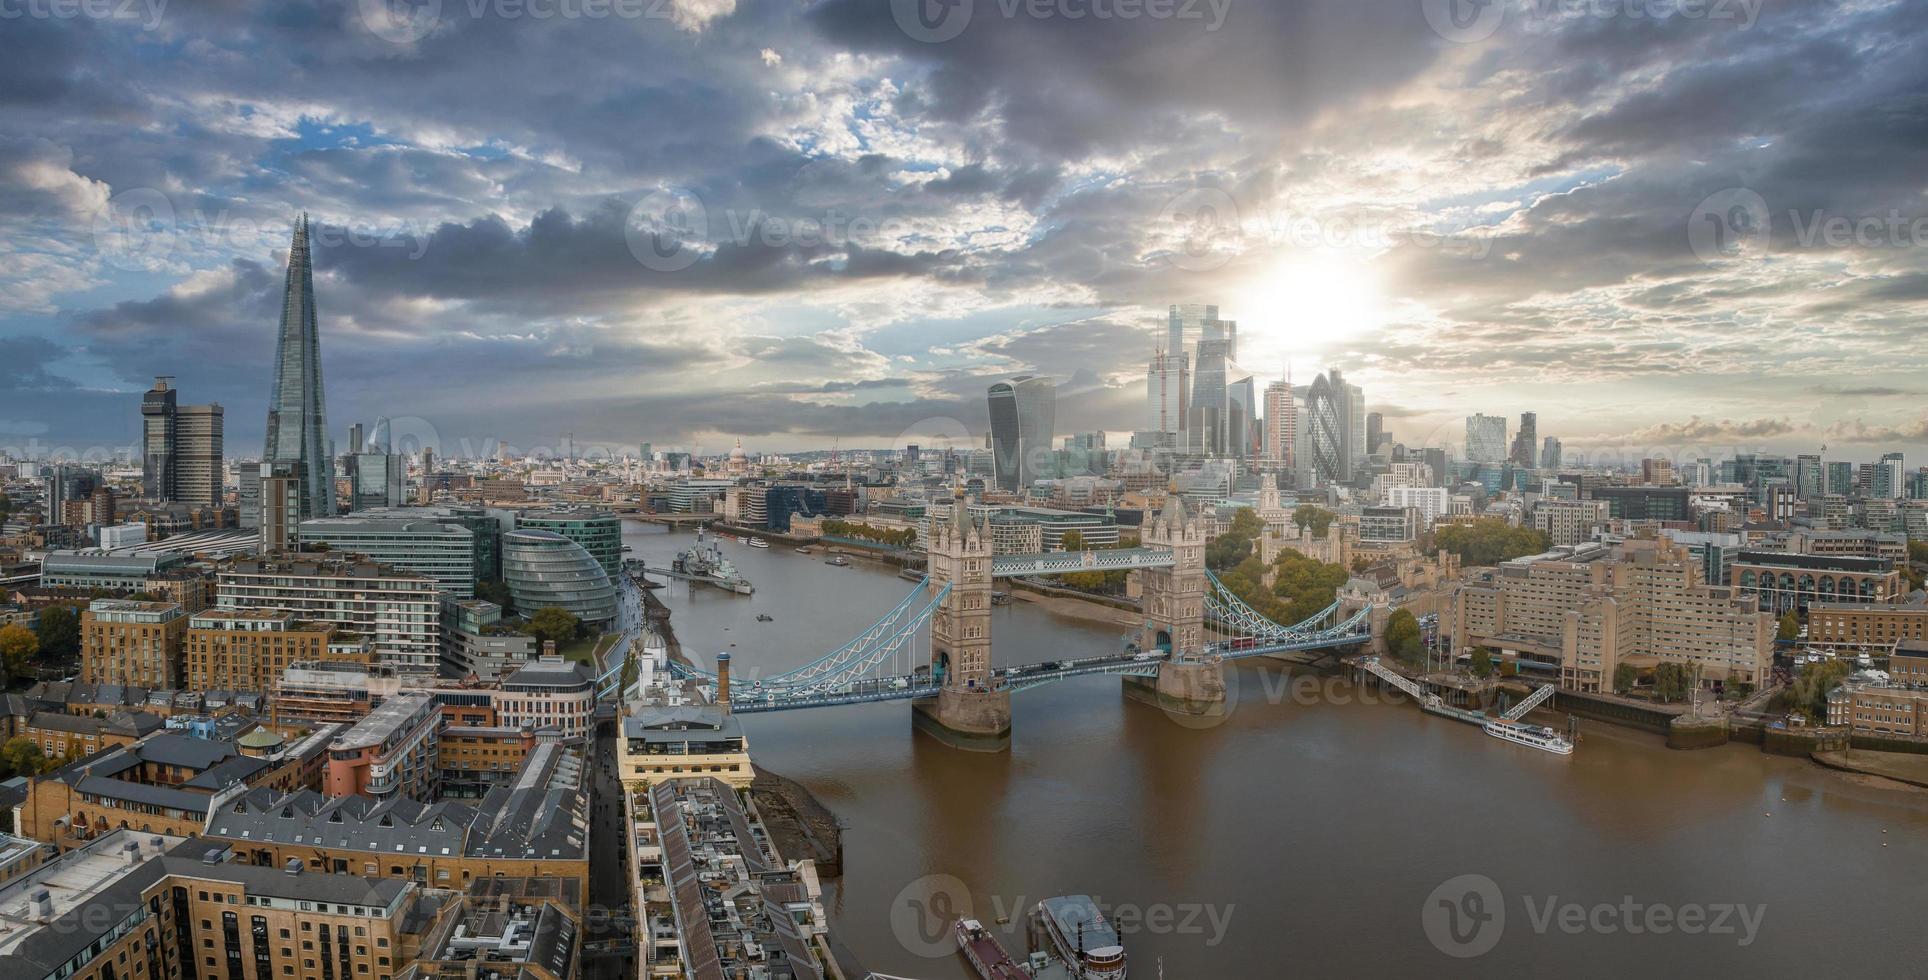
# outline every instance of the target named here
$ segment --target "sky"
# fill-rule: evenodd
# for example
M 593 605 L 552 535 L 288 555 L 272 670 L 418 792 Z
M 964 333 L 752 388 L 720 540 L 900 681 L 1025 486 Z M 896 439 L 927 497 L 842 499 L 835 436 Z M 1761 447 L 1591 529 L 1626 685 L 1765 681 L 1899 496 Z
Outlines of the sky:
M 981 443 L 986 386 L 1018 372 L 1057 377 L 1060 432 L 1142 428 L 1145 371 L 1169 303 L 1214 303 L 1240 326 L 1240 362 L 1263 382 L 1339 366 L 1407 445 L 1459 444 L 1465 415 L 1530 412 L 1571 451 L 1680 458 L 1762 449 L 1867 461 L 1891 449 L 1928 464 L 1923 318 L 1928 292 L 1928 5 L 1911 0 L 641 0 L 5 0 L 0 15 L 0 449 L 90 451 L 136 443 L 139 392 L 165 373 L 188 402 L 225 406 L 229 455 L 252 455 L 261 441 L 290 222 L 311 214 L 328 420 L 344 449 L 348 424 L 383 417 L 449 455 L 561 444 L 783 450 Z

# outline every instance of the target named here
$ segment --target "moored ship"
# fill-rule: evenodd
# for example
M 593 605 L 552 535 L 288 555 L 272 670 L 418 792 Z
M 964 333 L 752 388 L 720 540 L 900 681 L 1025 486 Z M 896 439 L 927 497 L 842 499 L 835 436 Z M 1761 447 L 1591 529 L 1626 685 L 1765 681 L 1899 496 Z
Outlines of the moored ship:
M 699 529 L 696 544 L 679 554 L 672 562 L 671 573 L 677 576 L 714 585 L 729 591 L 745 595 L 753 594 L 755 588 L 722 553 L 720 548 L 713 542 L 706 541 L 703 532 Z
M 1045 938 L 1078 977 L 1088 980 L 1124 980 L 1127 976 L 1127 958 L 1119 935 L 1089 895 L 1072 895 L 1046 899 L 1036 909 L 1037 921 Z
M 1570 755 L 1575 750 L 1572 742 L 1551 728 L 1494 718 L 1482 727 L 1486 734 L 1510 742 L 1561 755 Z
M 984 980 L 1031 980 L 1030 976 L 1012 959 L 995 937 L 990 934 L 978 920 L 961 918 L 954 923 L 954 933 L 961 951 Z
M 748 540 L 748 545 L 753 548 L 762 549 L 767 549 L 771 546 L 768 541 L 759 537 L 753 537 Z

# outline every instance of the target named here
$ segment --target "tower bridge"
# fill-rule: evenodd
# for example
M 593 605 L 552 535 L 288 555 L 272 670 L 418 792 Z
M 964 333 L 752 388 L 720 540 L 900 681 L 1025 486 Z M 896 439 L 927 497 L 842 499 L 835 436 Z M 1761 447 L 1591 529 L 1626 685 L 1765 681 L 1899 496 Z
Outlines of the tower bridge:
M 994 556 L 988 527 L 972 520 L 963 506 L 949 522 L 937 526 L 929 543 L 929 574 L 908 597 L 842 647 L 784 674 L 732 682 L 725 659 L 716 673 L 674 664 L 674 672 L 713 685 L 718 700 L 737 713 L 785 711 L 895 700 L 911 700 L 914 727 L 952 746 L 981 751 L 1007 750 L 1012 729 L 1011 694 L 1072 677 L 1114 673 L 1122 678 L 1126 695 L 1173 713 L 1210 717 L 1226 711 L 1225 663 L 1247 658 L 1300 651 L 1319 651 L 1366 644 L 1384 619 L 1369 606 L 1348 610 L 1336 602 L 1302 623 L 1275 624 L 1243 602 L 1206 569 L 1204 524 L 1175 495 L 1162 513 L 1143 527 L 1140 548 Z M 1093 571 L 1129 570 L 1139 578 L 1143 621 L 1116 652 L 1022 666 L 995 667 L 992 655 L 992 585 L 997 578 Z M 928 631 L 928 650 L 914 643 L 919 631 Z

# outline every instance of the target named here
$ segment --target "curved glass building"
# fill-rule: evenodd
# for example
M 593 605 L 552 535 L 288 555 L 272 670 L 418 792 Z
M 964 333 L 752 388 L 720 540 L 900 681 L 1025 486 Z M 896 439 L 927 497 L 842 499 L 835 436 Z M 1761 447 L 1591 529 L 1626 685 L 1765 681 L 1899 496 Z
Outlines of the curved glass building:
M 579 544 L 595 558 L 612 577 L 621 571 L 622 521 L 616 514 L 604 511 L 572 510 L 554 510 L 521 514 L 516 517 L 516 527 L 521 528 L 553 531 Z
M 560 534 L 547 530 L 523 529 L 503 535 L 501 557 L 504 581 L 518 612 L 526 616 L 550 605 L 563 608 L 590 626 L 602 626 L 616 619 L 618 608 L 617 589 L 599 562 L 582 546 Z

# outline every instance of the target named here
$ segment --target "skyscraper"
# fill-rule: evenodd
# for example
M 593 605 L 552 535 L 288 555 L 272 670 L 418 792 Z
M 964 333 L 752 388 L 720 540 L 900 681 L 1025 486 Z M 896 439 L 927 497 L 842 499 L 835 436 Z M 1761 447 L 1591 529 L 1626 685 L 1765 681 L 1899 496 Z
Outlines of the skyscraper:
M 1364 447 L 1366 454 L 1370 455 L 1377 452 L 1384 435 L 1383 414 L 1375 412 L 1365 414 L 1365 429 L 1366 433 Z
M 271 390 L 263 463 L 291 465 L 290 471 L 297 483 L 298 518 L 334 515 L 335 505 L 332 457 L 325 434 L 325 407 L 307 219 L 304 213 L 295 224 L 290 250 L 276 354 L 276 372 Z
M 1796 493 L 1802 500 L 1809 500 L 1821 496 L 1825 493 L 1825 472 L 1819 454 L 1803 454 L 1797 456 L 1795 481 Z
M 1505 417 L 1476 414 L 1465 419 L 1466 432 L 1465 441 L 1467 459 L 1474 463 L 1500 463 L 1506 461 L 1508 444 L 1506 434 L 1507 423 Z
M 1363 408 L 1353 403 L 1360 389 L 1346 383 L 1338 369 L 1333 368 L 1315 378 L 1307 399 L 1311 475 L 1317 484 L 1349 483 L 1353 475 L 1358 442 L 1362 440 Z
M 1906 477 L 1903 453 L 1897 452 L 1884 453 L 1875 469 L 1871 496 L 1879 498 L 1900 498 L 1906 495 Z
M 1557 437 L 1549 436 L 1543 438 L 1540 453 L 1540 468 L 1551 470 L 1559 469 L 1562 465 L 1562 443 Z
M 180 502 L 198 506 L 220 506 L 223 495 L 222 460 L 224 449 L 223 408 L 217 404 L 179 406 L 168 376 L 160 376 L 143 398 L 143 496 L 157 502 Z
M 1193 361 L 1192 394 L 1187 420 L 1188 430 L 1187 451 L 1210 455 L 1227 455 L 1233 453 L 1232 443 L 1236 435 L 1231 431 L 1229 382 L 1232 369 L 1231 363 L 1236 357 L 1236 322 L 1218 319 L 1216 306 L 1205 306 L 1199 324 L 1200 332 Z
M 1182 351 L 1162 349 L 1155 352 L 1147 372 L 1147 408 L 1146 431 L 1169 437 L 1165 444 L 1175 445 L 1187 430 L 1187 412 L 1190 394 L 1189 356 Z
M 1287 378 L 1268 384 L 1265 393 L 1264 418 L 1264 455 L 1267 460 L 1278 463 L 1287 472 L 1293 471 L 1296 465 L 1296 446 L 1299 421 L 1288 368 Z
M 1009 492 L 1021 492 L 1036 480 L 1055 476 L 1053 441 L 1055 425 L 1055 382 L 1049 378 L 1019 376 L 993 385 L 988 390 L 990 428 L 996 485 Z
M 1509 457 L 1519 467 L 1530 469 L 1534 467 L 1536 461 L 1535 456 L 1538 448 L 1537 415 L 1533 412 L 1522 412 L 1520 418 L 1520 427 L 1513 441 Z

